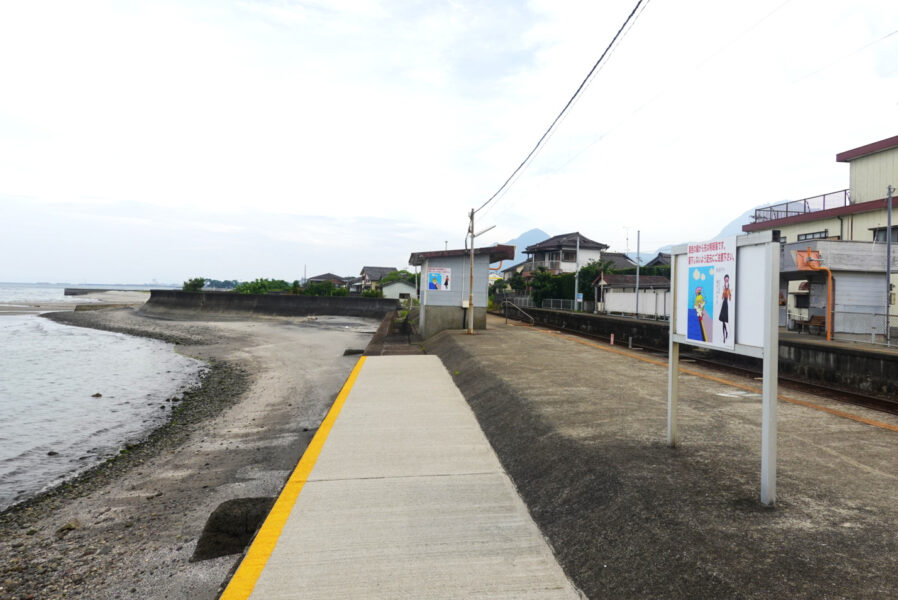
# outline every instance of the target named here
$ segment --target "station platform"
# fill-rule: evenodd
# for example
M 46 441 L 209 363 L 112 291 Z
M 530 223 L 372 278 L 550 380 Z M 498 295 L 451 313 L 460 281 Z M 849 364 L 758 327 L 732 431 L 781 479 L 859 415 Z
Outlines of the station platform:
M 580 592 L 569 582 L 475 419 L 474 414 L 438 356 L 369 356 L 360 359 L 224 592 L 221 599 L 344 598 L 581 598 Z
M 767 508 L 760 503 L 761 439 L 761 380 L 681 360 L 679 387 L 680 441 L 675 449 L 666 445 L 667 357 L 597 340 L 491 317 L 486 330 L 473 336 L 446 331 L 425 342 L 425 350 L 442 358 L 567 575 L 587 598 L 657 598 L 691 600 L 698 598 L 832 598 L 873 599 L 895 597 L 898 581 L 898 416 L 838 402 L 793 385 L 778 392 L 777 505 Z

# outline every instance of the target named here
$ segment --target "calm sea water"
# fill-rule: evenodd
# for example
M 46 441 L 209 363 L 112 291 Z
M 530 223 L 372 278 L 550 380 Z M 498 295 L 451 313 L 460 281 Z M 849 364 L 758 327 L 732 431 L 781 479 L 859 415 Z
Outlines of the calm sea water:
M 196 384 L 204 366 L 201 362 L 176 354 L 170 344 L 126 335 L 58 324 L 36 315 L 2 315 L 0 319 L 0 510 L 29 497 L 116 453 L 123 444 L 138 439 L 165 420 L 172 405 L 165 400 Z M 31 286 L 10 286 L 3 284 L 0 288 L 0 302 L 19 302 L 63 301 L 62 288 Z

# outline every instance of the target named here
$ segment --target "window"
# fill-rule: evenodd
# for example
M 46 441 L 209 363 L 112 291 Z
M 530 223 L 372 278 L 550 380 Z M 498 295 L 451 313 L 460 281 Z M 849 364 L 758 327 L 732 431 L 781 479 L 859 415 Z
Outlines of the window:
M 810 307 L 810 298 L 809 294 L 795 294 L 795 308 L 801 309 Z
M 828 237 L 828 230 L 821 231 L 811 233 L 801 234 L 797 235 L 797 240 L 800 241 L 810 240 L 817 239 L 823 239 Z
M 879 228 L 873 229 L 873 240 L 876 242 L 887 242 L 886 238 L 887 228 L 883 227 Z M 898 242 L 898 226 L 892 226 L 892 233 L 891 237 L 893 242 Z
M 560 259 L 564 262 L 576 262 L 576 251 L 564 250 L 562 253 L 562 259 Z

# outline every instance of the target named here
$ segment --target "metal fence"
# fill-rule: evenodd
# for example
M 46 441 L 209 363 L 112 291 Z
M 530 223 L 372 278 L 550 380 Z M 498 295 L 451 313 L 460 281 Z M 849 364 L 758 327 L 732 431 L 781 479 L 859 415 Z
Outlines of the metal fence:
M 783 203 L 767 207 L 755 209 L 754 222 L 761 222 L 778 219 L 845 206 L 851 203 L 848 189 Z
M 835 341 L 856 342 L 893 347 L 898 347 L 898 317 L 894 316 L 890 317 L 889 335 L 886 335 L 886 314 L 873 311 L 868 312 L 836 310 L 833 315 L 832 335 L 831 339 Z M 789 331 L 806 333 L 812 336 L 826 336 L 826 325 L 808 325 L 804 314 L 788 312 L 785 326 Z

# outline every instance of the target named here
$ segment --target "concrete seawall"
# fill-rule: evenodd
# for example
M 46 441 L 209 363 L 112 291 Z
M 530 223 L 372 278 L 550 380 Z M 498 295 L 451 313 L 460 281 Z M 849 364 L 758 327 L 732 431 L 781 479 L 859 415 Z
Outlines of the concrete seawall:
M 229 292 L 186 292 L 175 290 L 151 290 L 151 297 L 140 310 L 150 314 L 163 316 L 167 314 L 190 312 L 204 312 L 220 314 L 250 314 L 268 316 L 297 316 L 326 315 L 347 316 L 379 319 L 398 308 L 398 300 L 378 298 L 240 294 Z
M 882 349 L 847 343 L 827 342 L 811 335 L 799 340 L 795 333 L 788 336 L 781 335 L 779 349 L 779 371 L 780 375 L 814 384 L 831 386 L 893 399 L 898 398 L 898 354 L 893 350 Z M 631 336 L 635 345 L 664 350 L 668 348 L 669 322 L 533 308 L 526 308 L 527 313 L 533 317 L 537 324 L 607 338 L 614 334 L 616 344 L 627 345 Z M 690 348 L 689 352 L 695 352 L 715 361 L 741 367 L 760 367 L 761 361 L 750 357 L 701 349 Z M 515 311 L 509 311 L 509 318 L 520 317 Z

